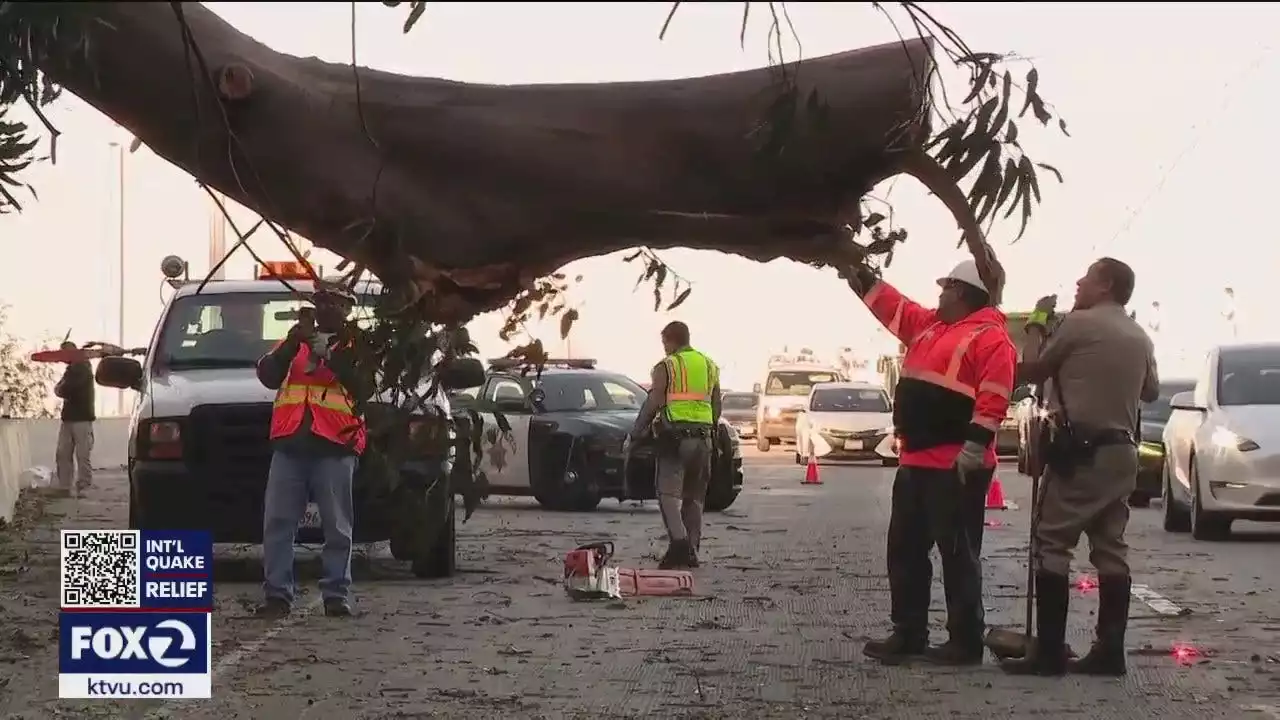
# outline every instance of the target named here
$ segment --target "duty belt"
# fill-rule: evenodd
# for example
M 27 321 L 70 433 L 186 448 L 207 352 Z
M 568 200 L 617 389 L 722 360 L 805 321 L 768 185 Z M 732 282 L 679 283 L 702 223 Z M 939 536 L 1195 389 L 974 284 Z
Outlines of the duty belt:
M 684 425 L 682 426 L 668 426 L 660 429 L 659 434 L 664 437 L 672 439 L 699 438 L 707 438 L 711 437 L 711 426 L 707 425 Z
M 1122 445 L 1137 445 L 1133 433 L 1127 430 L 1113 429 L 1105 429 L 1099 431 L 1092 436 L 1091 443 L 1097 446 Z

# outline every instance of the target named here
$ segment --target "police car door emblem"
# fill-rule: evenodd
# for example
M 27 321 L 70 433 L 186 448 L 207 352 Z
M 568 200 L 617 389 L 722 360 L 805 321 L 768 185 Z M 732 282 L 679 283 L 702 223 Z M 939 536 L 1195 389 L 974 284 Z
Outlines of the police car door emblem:
M 504 434 L 500 432 L 497 428 L 489 428 L 484 435 L 489 444 L 487 451 L 489 463 L 495 468 L 500 471 L 507 465 L 507 449 L 504 442 Z

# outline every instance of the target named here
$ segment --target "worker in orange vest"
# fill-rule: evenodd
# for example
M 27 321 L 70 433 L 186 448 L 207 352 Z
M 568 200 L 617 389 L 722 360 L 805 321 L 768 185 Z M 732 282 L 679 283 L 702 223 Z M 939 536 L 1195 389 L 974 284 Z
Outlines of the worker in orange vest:
M 1006 317 L 995 307 L 973 260 L 966 260 L 937 282 L 941 289 L 936 311 L 913 302 L 864 266 L 842 274 L 877 319 L 907 347 L 894 397 L 893 419 L 901 463 L 893 485 L 887 552 L 893 631 L 886 639 L 867 642 L 863 654 L 891 665 L 917 655 L 941 665 L 966 665 L 982 663 L 985 625 L 980 558 L 986 494 L 996 466 L 994 439 L 1007 410 L 1014 380 L 1016 352 L 1008 333 Z M 949 640 L 940 646 L 928 647 L 931 572 L 930 551 L 938 547 L 945 590 Z
M 264 602 L 258 614 L 278 617 L 289 613 L 295 593 L 293 568 L 295 536 L 310 497 L 318 507 L 324 536 L 321 589 L 326 616 L 350 616 L 351 556 L 354 520 L 353 481 L 358 459 L 366 444 L 366 426 L 353 405 L 369 395 L 348 369 L 353 366 L 342 357 L 352 345 L 352 334 L 358 330 L 346 322 L 355 298 L 343 288 L 323 287 L 313 294 L 314 313 L 305 307 L 284 340 L 258 362 L 257 374 L 264 386 L 276 390 L 270 433 L 274 448 L 265 495 L 263 531 Z

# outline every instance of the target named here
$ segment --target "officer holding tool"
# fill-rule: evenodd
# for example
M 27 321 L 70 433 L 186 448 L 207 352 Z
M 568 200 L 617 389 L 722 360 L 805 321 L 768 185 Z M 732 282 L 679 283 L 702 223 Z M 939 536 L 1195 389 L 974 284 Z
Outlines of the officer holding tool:
M 709 357 L 690 346 L 690 330 L 684 322 L 670 322 L 662 331 L 661 337 L 666 357 L 652 369 L 649 394 L 625 443 L 624 453 L 629 452 L 632 440 L 652 432 L 657 443 L 657 487 L 660 511 L 669 536 L 669 546 L 660 564 L 660 569 L 697 568 L 702 525 L 702 512 L 709 481 L 713 434 L 722 410 L 718 367 Z
M 938 664 L 967 665 L 982 663 L 985 625 L 980 558 L 986 496 L 996 462 L 994 439 L 1009 405 L 1016 356 L 1003 315 L 993 304 L 974 260 L 962 262 L 937 282 L 941 288 L 937 310 L 923 307 L 903 295 L 864 265 L 840 272 L 878 320 L 907 347 L 895 393 L 893 421 L 900 448 L 900 466 L 894 482 L 887 550 L 893 631 L 886 639 L 867 642 L 863 654 L 891 665 L 919 655 Z M 928 555 L 936 544 L 941 555 L 950 640 L 941 646 L 928 647 L 928 614 L 933 569 Z
M 1046 465 L 1039 518 L 1034 527 L 1037 642 L 1026 658 L 1004 662 L 1004 668 L 1012 674 L 1059 675 L 1069 671 L 1085 674 L 1118 676 L 1126 673 L 1124 645 L 1131 589 L 1125 532 L 1129 515 L 1128 497 L 1135 489 L 1138 466 L 1137 444 L 1140 403 L 1158 399 L 1159 383 L 1151 339 L 1123 307 L 1131 300 L 1136 277 L 1129 265 L 1112 258 L 1101 258 L 1078 280 L 1074 308 L 1046 339 L 1057 301 L 1053 295 L 1040 300 L 1027 324 L 1028 337 L 1020 370 L 1021 381 L 1039 383 L 1049 380 L 1049 434 L 1044 451 Z M 1070 562 L 1082 532 L 1090 538 L 1090 559 L 1099 576 L 1099 603 L 1095 642 L 1086 657 L 1069 663 L 1064 638 L 1068 604 Z

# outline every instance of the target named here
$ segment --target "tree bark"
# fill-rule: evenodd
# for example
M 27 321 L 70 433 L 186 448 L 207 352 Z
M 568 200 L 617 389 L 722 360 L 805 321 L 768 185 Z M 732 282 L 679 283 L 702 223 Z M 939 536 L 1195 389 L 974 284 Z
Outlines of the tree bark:
M 928 41 L 910 40 L 818 58 L 786 67 L 794 82 L 795 111 L 778 110 L 783 84 L 776 68 L 673 81 L 561 85 L 482 85 L 400 75 L 284 55 L 256 42 L 195 2 L 179 6 L 199 54 L 189 52 L 178 15 L 168 2 L 58 3 L 70 17 L 83 17 L 86 45 L 65 48 L 40 64 L 52 78 L 141 138 L 152 150 L 228 196 L 325 247 L 368 267 L 385 282 L 415 287 L 442 320 L 498 307 L 530 281 L 570 261 L 638 245 L 713 249 L 764 261 L 783 256 L 814 263 L 848 260 L 853 246 L 841 225 L 856 220 L 857 200 L 927 140 L 933 58 Z M 785 138 L 780 151 L 761 150 L 770 137 Z

